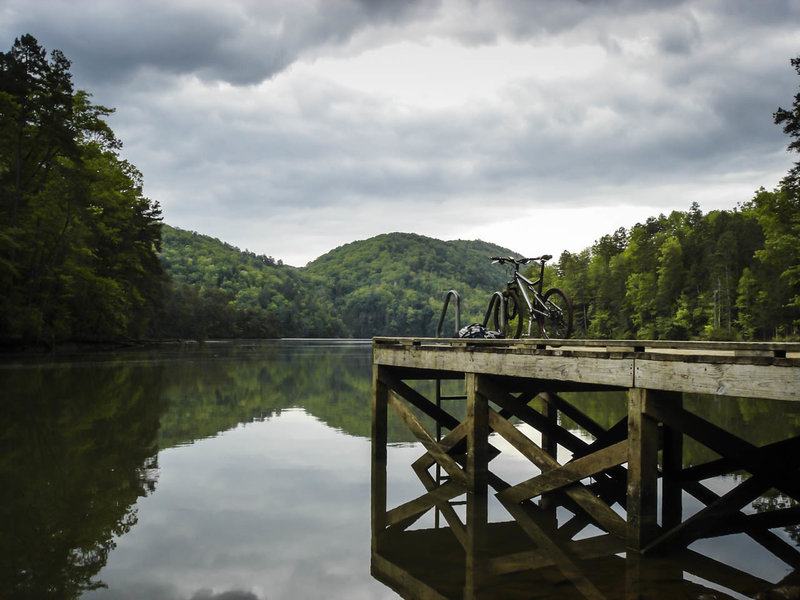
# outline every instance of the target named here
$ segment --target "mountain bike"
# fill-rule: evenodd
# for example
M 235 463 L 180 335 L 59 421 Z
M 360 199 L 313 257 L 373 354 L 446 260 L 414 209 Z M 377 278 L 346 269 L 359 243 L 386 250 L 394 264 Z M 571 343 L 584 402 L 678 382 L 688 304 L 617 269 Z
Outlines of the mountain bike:
M 567 338 L 572 334 L 573 314 L 572 304 L 569 298 L 561 289 L 554 287 L 542 293 L 545 263 L 552 258 L 551 254 L 533 258 L 491 257 L 492 263 L 513 266 L 513 272 L 505 290 L 495 292 L 492 297 L 484 319 L 485 327 L 492 318 L 494 329 L 499 331 L 507 338 L 518 338 L 522 335 L 530 336 L 534 333 L 540 333 L 541 338 Z M 520 266 L 539 261 L 541 267 L 538 280 L 532 281 L 520 273 Z M 538 332 L 533 328 L 535 322 Z

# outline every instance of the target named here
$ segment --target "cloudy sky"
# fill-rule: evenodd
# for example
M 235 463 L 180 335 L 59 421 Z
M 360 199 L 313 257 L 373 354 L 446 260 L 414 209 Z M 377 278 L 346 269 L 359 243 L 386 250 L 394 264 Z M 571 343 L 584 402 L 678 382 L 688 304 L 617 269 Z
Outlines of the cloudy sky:
M 699 0 L 695 1 L 569 0 L 0 0 L 0 39 L 5 52 L 21 34 L 32 33 L 47 50 L 60 49 L 72 60 L 76 86 L 93 93 L 95 102 L 117 109 L 109 123 L 124 143 L 123 155 L 143 172 L 146 196 L 161 203 L 165 221 L 300 266 L 337 246 L 385 232 L 409 231 L 444 239 L 485 239 L 528 255 L 581 250 L 605 233 L 699 201 L 702 210 L 729 209 L 751 198 L 758 187 L 774 188 L 795 158 L 784 150 L 788 140 L 771 119 L 778 106 L 790 107 L 800 81 L 788 60 L 800 54 L 800 0 Z

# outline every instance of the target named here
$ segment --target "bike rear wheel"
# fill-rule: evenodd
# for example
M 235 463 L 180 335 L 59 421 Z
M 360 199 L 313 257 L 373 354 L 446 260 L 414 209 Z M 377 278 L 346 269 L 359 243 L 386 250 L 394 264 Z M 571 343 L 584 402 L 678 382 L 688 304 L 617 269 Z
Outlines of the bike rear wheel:
M 502 302 L 497 302 L 494 307 L 494 327 L 506 338 L 519 338 L 522 332 L 525 310 L 523 305 L 516 290 L 510 289 L 502 292 Z
M 571 302 L 566 294 L 558 288 L 550 288 L 543 296 L 544 306 L 544 313 L 539 322 L 542 332 L 543 337 L 554 339 L 564 339 L 569 337 L 572 332 L 573 318 L 573 311 Z

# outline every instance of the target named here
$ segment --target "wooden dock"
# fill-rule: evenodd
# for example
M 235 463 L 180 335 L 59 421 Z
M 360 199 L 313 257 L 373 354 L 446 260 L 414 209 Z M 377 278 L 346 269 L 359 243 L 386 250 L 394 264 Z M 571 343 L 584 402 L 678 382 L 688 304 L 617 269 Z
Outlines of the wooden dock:
M 771 489 L 800 502 L 800 436 L 758 447 L 684 408 L 683 393 L 762 399 L 776 404 L 800 401 L 800 344 L 605 340 L 498 340 L 419 338 L 377 338 L 373 341 L 372 572 L 409 598 L 451 597 L 433 585 L 392 558 L 393 548 L 404 547 L 412 537 L 430 548 L 445 534 L 463 556 L 459 597 L 495 597 L 498 583 L 515 581 L 544 567 L 555 568 L 585 599 L 610 597 L 583 568 L 590 559 L 616 560 L 623 553 L 638 566 L 621 568 L 633 599 L 645 579 L 630 574 L 643 572 L 646 556 L 691 556 L 687 546 L 700 538 L 743 532 L 791 568 L 800 570 L 800 552 L 770 529 L 800 522 L 800 507 L 794 505 L 754 515 L 742 509 Z M 420 497 L 392 508 L 387 506 L 387 420 L 390 406 L 426 450 L 412 466 L 421 484 Z M 628 415 L 610 427 L 603 427 L 562 397 L 565 392 L 626 390 Z M 531 462 L 531 478 L 512 486 L 492 472 L 491 462 L 499 453 L 488 438 L 494 432 Z M 734 591 L 752 596 L 769 583 L 697 556 L 688 563 L 707 570 L 706 580 L 719 576 L 734 583 Z M 701 465 L 683 465 L 683 436 L 690 436 L 720 457 Z M 711 477 L 744 472 L 739 484 L 722 496 L 703 483 Z M 446 522 L 444 530 L 424 532 L 408 529 L 430 509 Z M 488 496 L 492 493 L 509 515 L 508 524 L 488 523 Z M 463 380 L 464 395 L 442 404 L 440 381 Z M 705 507 L 684 519 L 681 497 L 687 492 Z M 589 436 L 580 436 L 561 426 L 557 415 L 567 416 Z M 565 506 L 575 517 L 560 525 L 555 520 L 555 505 Z M 513 424 L 517 420 L 542 433 L 538 444 Z M 426 396 L 418 390 L 420 380 L 435 380 L 435 393 Z M 466 417 L 456 418 L 449 406 L 462 399 Z M 466 497 L 466 516 L 459 515 L 454 498 Z M 559 446 L 572 456 L 564 463 L 557 460 Z M 433 420 L 435 428 L 422 426 L 421 414 Z M 597 535 L 585 537 L 588 524 Z M 497 597 L 511 597 L 507 590 Z

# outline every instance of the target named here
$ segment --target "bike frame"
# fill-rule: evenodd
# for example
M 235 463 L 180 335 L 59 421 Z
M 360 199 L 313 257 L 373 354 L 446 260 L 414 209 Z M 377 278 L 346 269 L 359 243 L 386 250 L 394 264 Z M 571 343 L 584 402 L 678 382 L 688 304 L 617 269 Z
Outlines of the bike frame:
M 519 265 L 515 263 L 515 267 L 512 280 L 507 283 L 507 287 L 511 288 L 514 287 L 519 291 L 526 305 L 530 317 L 527 328 L 527 334 L 530 335 L 533 320 L 545 315 L 545 305 L 542 294 L 545 265 L 546 260 L 539 260 L 540 266 L 540 272 L 539 277 L 536 281 L 532 281 L 519 272 Z M 529 296 L 529 290 L 532 294 Z
M 543 294 L 543 285 L 546 262 L 553 257 L 549 255 L 543 255 L 539 257 L 516 259 L 512 257 L 491 257 L 492 262 L 504 265 L 513 265 L 511 280 L 507 282 L 505 290 L 493 292 L 482 325 L 487 326 L 494 314 L 495 326 L 504 333 L 508 324 L 508 318 L 515 319 L 519 316 L 520 321 L 515 327 L 521 327 L 524 317 L 528 319 L 526 335 L 530 336 L 534 320 L 542 330 L 544 337 L 550 337 L 545 328 L 545 323 L 554 320 L 559 323 L 564 323 L 564 310 L 557 304 L 550 305 L 549 297 L 551 293 L 560 294 L 566 303 L 567 315 L 567 337 L 571 326 L 571 312 L 569 300 L 563 292 L 557 288 L 552 288 Z M 537 261 L 540 265 L 539 277 L 535 280 L 529 279 L 519 272 L 520 266 L 529 264 Z M 516 313 L 509 314 L 510 302 L 512 297 L 517 299 Z M 515 336 L 521 335 L 523 331 L 517 330 Z

